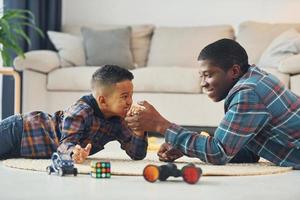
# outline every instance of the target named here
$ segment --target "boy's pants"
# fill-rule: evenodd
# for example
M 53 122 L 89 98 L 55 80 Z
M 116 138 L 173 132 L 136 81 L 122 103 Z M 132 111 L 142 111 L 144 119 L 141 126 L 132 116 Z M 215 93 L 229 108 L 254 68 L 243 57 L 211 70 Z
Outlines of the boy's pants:
M 21 140 L 22 136 L 23 128 L 23 120 L 21 115 L 17 114 L 9 117 L 0 122 L 0 159 L 5 159 L 13 157 L 19 157 L 20 155 Z

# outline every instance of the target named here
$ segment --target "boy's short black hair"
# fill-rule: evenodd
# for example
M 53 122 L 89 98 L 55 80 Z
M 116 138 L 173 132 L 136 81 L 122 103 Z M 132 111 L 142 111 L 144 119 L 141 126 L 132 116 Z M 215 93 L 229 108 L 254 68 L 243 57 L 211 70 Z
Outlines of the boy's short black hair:
M 126 80 L 130 80 L 131 81 L 134 77 L 132 73 L 126 69 L 118 66 L 116 65 L 104 65 L 98 69 L 93 73 L 91 82 L 92 88 L 93 90 L 97 85 L 100 86 L 109 86 Z
M 211 62 L 216 66 L 221 68 L 225 71 L 226 71 L 235 64 L 238 64 L 241 68 L 241 69 L 244 73 L 248 71 L 249 65 L 248 60 L 248 56 L 244 48 L 237 42 L 233 40 L 229 39 L 221 39 L 208 45 L 204 48 L 203 48 L 198 57 L 198 61 L 203 60 L 207 60 Z

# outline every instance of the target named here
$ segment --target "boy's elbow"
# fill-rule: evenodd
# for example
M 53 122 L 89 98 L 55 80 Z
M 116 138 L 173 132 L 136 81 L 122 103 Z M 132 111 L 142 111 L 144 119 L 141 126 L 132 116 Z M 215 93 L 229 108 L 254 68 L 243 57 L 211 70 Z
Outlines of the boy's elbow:
M 143 160 L 146 156 L 146 152 L 140 153 L 129 153 L 128 151 L 128 154 L 132 160 Z
M 136 157 L 131 157 L 132 160 L 143 160 L 145 157 L 146 156 L 142 157 L 138 157 L 134 156 Z

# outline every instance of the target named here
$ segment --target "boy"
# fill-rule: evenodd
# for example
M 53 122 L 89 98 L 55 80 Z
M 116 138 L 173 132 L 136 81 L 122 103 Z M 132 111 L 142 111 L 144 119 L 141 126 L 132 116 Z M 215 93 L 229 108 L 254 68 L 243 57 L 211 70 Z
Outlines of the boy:
M 64 111 L 58 111 L 52 116 L 46 113 L 37 111 L 21 115 L 20 114 L 12 116 L 0 122 L 0 158 L 3 159 L 13 157 L 40 158 L 49 158 L 53 152 L 57 151 L 61 153 L 69 154 L 76 163 L 83 163 L 87 156 L 95 153 L 103 149 L 105 144 L 111 141 L 116 140 L 120 142 L 121 146 L 132 159 L 137 160 L 142 159 L 146 156 L 147 142 L 147 135 L 140 131 L 132 132 L 124 122 L 124 118 L 131 107 L 132 101 L 133 86 L 132 81 L 133 77 L 132 73 L 125 69 L 114 65 L 105 65 L 97 70 L 93 75 L 91 82 L 92 94 L 81 97 L 77 102 Z

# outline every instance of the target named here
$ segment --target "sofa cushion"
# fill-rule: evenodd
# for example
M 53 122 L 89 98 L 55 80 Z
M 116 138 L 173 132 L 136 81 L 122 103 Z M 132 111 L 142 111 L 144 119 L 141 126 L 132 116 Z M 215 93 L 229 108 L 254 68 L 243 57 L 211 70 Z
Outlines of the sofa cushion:
M 143 67 L 145 66 L 147 62 L 150 44 L 151 38 L 153 33 L 154 27 L 153 25 L 133 25 L 135 26 L 131 26 L 131 49 L 133 57 L 133 61 L 136 67 Z M 81 26 L 75 25 L 67 25 L 63 26 L 63 32 L 71 34 L 80 38 L 81 38 Z M 107 30 L 112 29 L 123 28 L 127 26 L 117 25 L 96 25 L 86 24 L 83 26 L 97 30 Z
M 258 65 L 262 67 L 267 67 L 278 68 L 281 62 L 287 58 L 293 55 L 298 54 L 300 53 L 300 34 L 297 30 L 293 29 L 289 29 L 281 34 L 273 40 L 266 50 L 263 53 L 259 61 Z
M 201 93 L 200 79 L 199 72 L 197 68 L 172 67 L 147 67 L 133 70 L 131 71 L 134 75 L 133 83 L 135 92 L 143 92 L 174 93 Z
M 261 68 L 265 71 L 277 77 L 285 86 L 289 87 L 290 80 L 290 76 L 287 74 L 282 73 L 276 69 L 272 68 Z
M 207 45 L 219 39 L 223 38 L 227 38 L 234 39 L 233 28 L 230 26 L 204 26 L 202 27 L 160 27 L 155 29 L 151 44 L 149 57 L 147 66 L 177 66 L 198 67 L 197 58 L 201 50 Z
M 85 65 L 86 61 L 85 60 L 85 54 L 82 39 L 78 37 L 65 33 L 52 31 L 48 31 L 47 33 L 49 37 L 50 40 L 58 51 L 58 53 L 60 57 L 60 66 L 63 67 L 76 66 Z
M 290 87 L 291 91 L 292 91 L 296 94 L 300 96 L 300 75 L 293 75 L 292 77 L 291 75 L 290 82 Z
M 59 68 L 50 72 L 47 77 L 47 90 L 64 91 L 86 91 L 90 90 L 90 82 L 92 75 L 98 68 L 99 67 L 83 66 L 79 66 L 77 67 Z
M 97 66 L 101 66 L 107 64 L 112 64 L 120 66 L 129 69 L 133 69 L 133 63 L 132 56 L 130 48 L 130 39 L 131 31 L 130 27 L 116 29 L 106 30 L 96 30 L 88 28 L 83 27 L 82 30 L 83 39 L 83 43 L 85 48 L 86 60 L 87 65 Z
M 293 24 L 277 23 L 279 24 L 264 23 L 248 21 L 249 22 L 244 22 L 239 25 L 238 32 L 236 40 L 245 48 L 248 54 L 249 58 L 249 63 L 252 64 L 258 64 L 258 62 L 262 54 L 268 46 L 273 40 L 275 38 L 281 34 L 283 32 L 289 29 L 294 28 L 299 31 L 300 29 L 300 23 L 296 24 L 297 23 Z
M 131 71 L 134 75 L 133 83 L 135 92 L 143 92 L 166 93 L 166 92 L 173 93 L 201 93 L 200 78 L 198 73 L 198 69 L 194 68 L 170 67 L 169 68 L 163 67 L 154 67 L 152 68 L 145 68 L 135 69 Z M 97 67 L 79 66 L 75 68 L 59 68 L 53 71 L 48 74 L 47 88 L 48 90 L 63 91 L 86 91 L 90 90 L 90 80 L 93 73 L 99 68 Z

